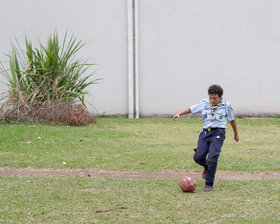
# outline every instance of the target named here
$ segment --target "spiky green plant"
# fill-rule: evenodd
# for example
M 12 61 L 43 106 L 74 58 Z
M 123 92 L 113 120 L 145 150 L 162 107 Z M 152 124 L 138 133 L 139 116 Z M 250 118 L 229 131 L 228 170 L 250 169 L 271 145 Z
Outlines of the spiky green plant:
M 15 101 L 28 103 L 32 103 L 34 101 L 44 103 L 49 103 L 55 101 L 61 101 L 65 102 L 69 101 L 78 100 L 85 106 L 84 98 L 87 93 L 86 87 L 96 83 L 98 79 L 92 79 L 94 72 L 86 74 L 88 70 L 93 64 L 89 64 L 88 61 L 76 57 L 77 52 L 85 45 L 82 41 L 77 41 L 73 34 L 69 39 L 66 33 L 61 44 L 59 41 L 58 34 L 54 33 L 49 39 L 47 44 L 45 47 L 41 42 L 39 48 L 33 48 L 31 42 L 26 37 L 25 40 L 26 50 L 24 51 L 20 46 L 19 42 L 12 43 L 12 52 L 8 55 L 10 64 L 8 69 L 1 63 L 0 68 L 1 73 L 6 77 L 8 88 L 7 96 Z

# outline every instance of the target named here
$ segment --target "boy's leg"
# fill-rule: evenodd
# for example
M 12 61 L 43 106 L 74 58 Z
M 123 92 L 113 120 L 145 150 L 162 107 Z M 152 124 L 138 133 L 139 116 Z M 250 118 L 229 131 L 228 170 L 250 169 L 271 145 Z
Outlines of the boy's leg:
M 196 148 L 195 153 L 193 157 L 193 158 L 195 161 L 197 163 L 202 166 L 206 169 L 208 168 L 208 166 L 206 158 L 208 151 L 209 147 L 209 143 L 207 137 L 207 132 L 203 131 L 202 131 L 199 136 L 198 142 L 197 145 L 197 150 Z
M 212 186 L 213 186 L 215 177 L 218 160 L 221 150 L 225 137 L 225 130 L 224 130 L 216 129 L 218 130 L 214 130 L 213 129 L 214 133 L 212 133 L 209 147 L 209 151 L 207 160 L 208 168 L 207 172 L 206 177 L 205 185 Z

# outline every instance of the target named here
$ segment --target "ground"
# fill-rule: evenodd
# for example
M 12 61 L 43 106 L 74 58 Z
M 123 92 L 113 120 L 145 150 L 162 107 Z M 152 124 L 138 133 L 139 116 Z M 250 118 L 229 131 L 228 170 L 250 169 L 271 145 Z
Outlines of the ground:
M 169 171 L 163 172 L 149 172 L 127 171 L 115 171 L 107 170 L 85 169 L 43 169 L 21 168 L 0 168 L 0 176 L 34 176 L 41 177 L 62 176 L 85 177 L 92 177 L 90 178 L 99 177 L 111 177 L 115 178 L 138 179 L 180 179 L 185 176 L 191 176 L 197 179 L 201 178 L 201 171 L 188 170 L 184 171 L 173 172 Z M 222 171 L 217 171 L 216 176 L 216 180 L 259 180 L 263 179 L 270 180 L 280 180 L 280 172 L 267 173 L 263 172 L 244 172 Z

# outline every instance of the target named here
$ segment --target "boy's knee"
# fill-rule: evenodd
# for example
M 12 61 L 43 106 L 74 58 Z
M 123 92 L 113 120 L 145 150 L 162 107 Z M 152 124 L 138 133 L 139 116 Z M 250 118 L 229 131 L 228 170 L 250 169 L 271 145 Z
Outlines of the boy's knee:
M 204 159 L 205 161 L 205 158 L 201 156 L 197 156 L 196 153 L 193 157 L 194 161 L 197 163 L 199 163 L 203 161 Z

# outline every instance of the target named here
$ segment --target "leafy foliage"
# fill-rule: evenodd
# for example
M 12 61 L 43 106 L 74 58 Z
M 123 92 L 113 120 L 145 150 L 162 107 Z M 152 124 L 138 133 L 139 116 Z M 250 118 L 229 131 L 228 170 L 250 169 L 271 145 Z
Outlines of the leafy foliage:
M 25 42 L 26 50 L 24 51 L 20 46 L 19 42 L 12 43 L 12 50 L 9 56 L 9 69 L 6 69 L 2 62 L 0 65 L 0 70 L 7 80 L 8 89 L 3 98 L 7 98 L 6 107 L 9 111 L 4 114 L 7 121 L 7 115 L 16 111 L 22 111 L 30 117 L 30 112 L 35 112 L 28 109 L 32 107 L 38 109 L 47 105 L 59 105 L 67 103 L 74 106 L 77 102 L 85 107 L 85 95 L 89 93 L 85 89 L 91 85 L 96 83 L 99 79 L 92 79 L 95 72 L 86 74 L 90 67 L 94 65 L 85 60 L 76 57 L 77 52 L 85 45 L 82 41 L 77 41 L 73 34 L 69 39 L 66 32 L 61 45 L 59 41 L 58 34 L 54 33 L 49 39 L 45 47 L 41 42 L 38 48 L 33 48 L 31 41 L 25 38 Z M 23 120 L 26 118 L 20 119 L 17 120 Z
M 1 63 L 1 72 L 5 75 L 8 80 L 9 90 L 9 94 L 12 94 L 16 99 L 20 99 L 24 94 L 29 95 L 33 94 L 29 100 L 35 99 L 43 102 L 53 100 L 67 100 L 77 98 L 84 104 L 84 95 L 88 93 L 84 90 L 90 85 L 94 84 L 98 80 L 88 81 L 93 74 L 82 77 L 91 65 L 81 59 L 75 59 L 75 54 L 85 45 L 81 41 L 77 42 L 73 35 L 67 43 L 67 34 L 65 34 L 61 48 L 60 46 L 57 33 L 55 33 L 49 38 L 46 48 L 40 43 L 40 49 L 32 48 L 32 44 L 26 37 L 26 52 L 22 50 L 17 41 L 17 46 L 12 42 L 12 52 L 9 56 L 10 66 L 10 74 Z

